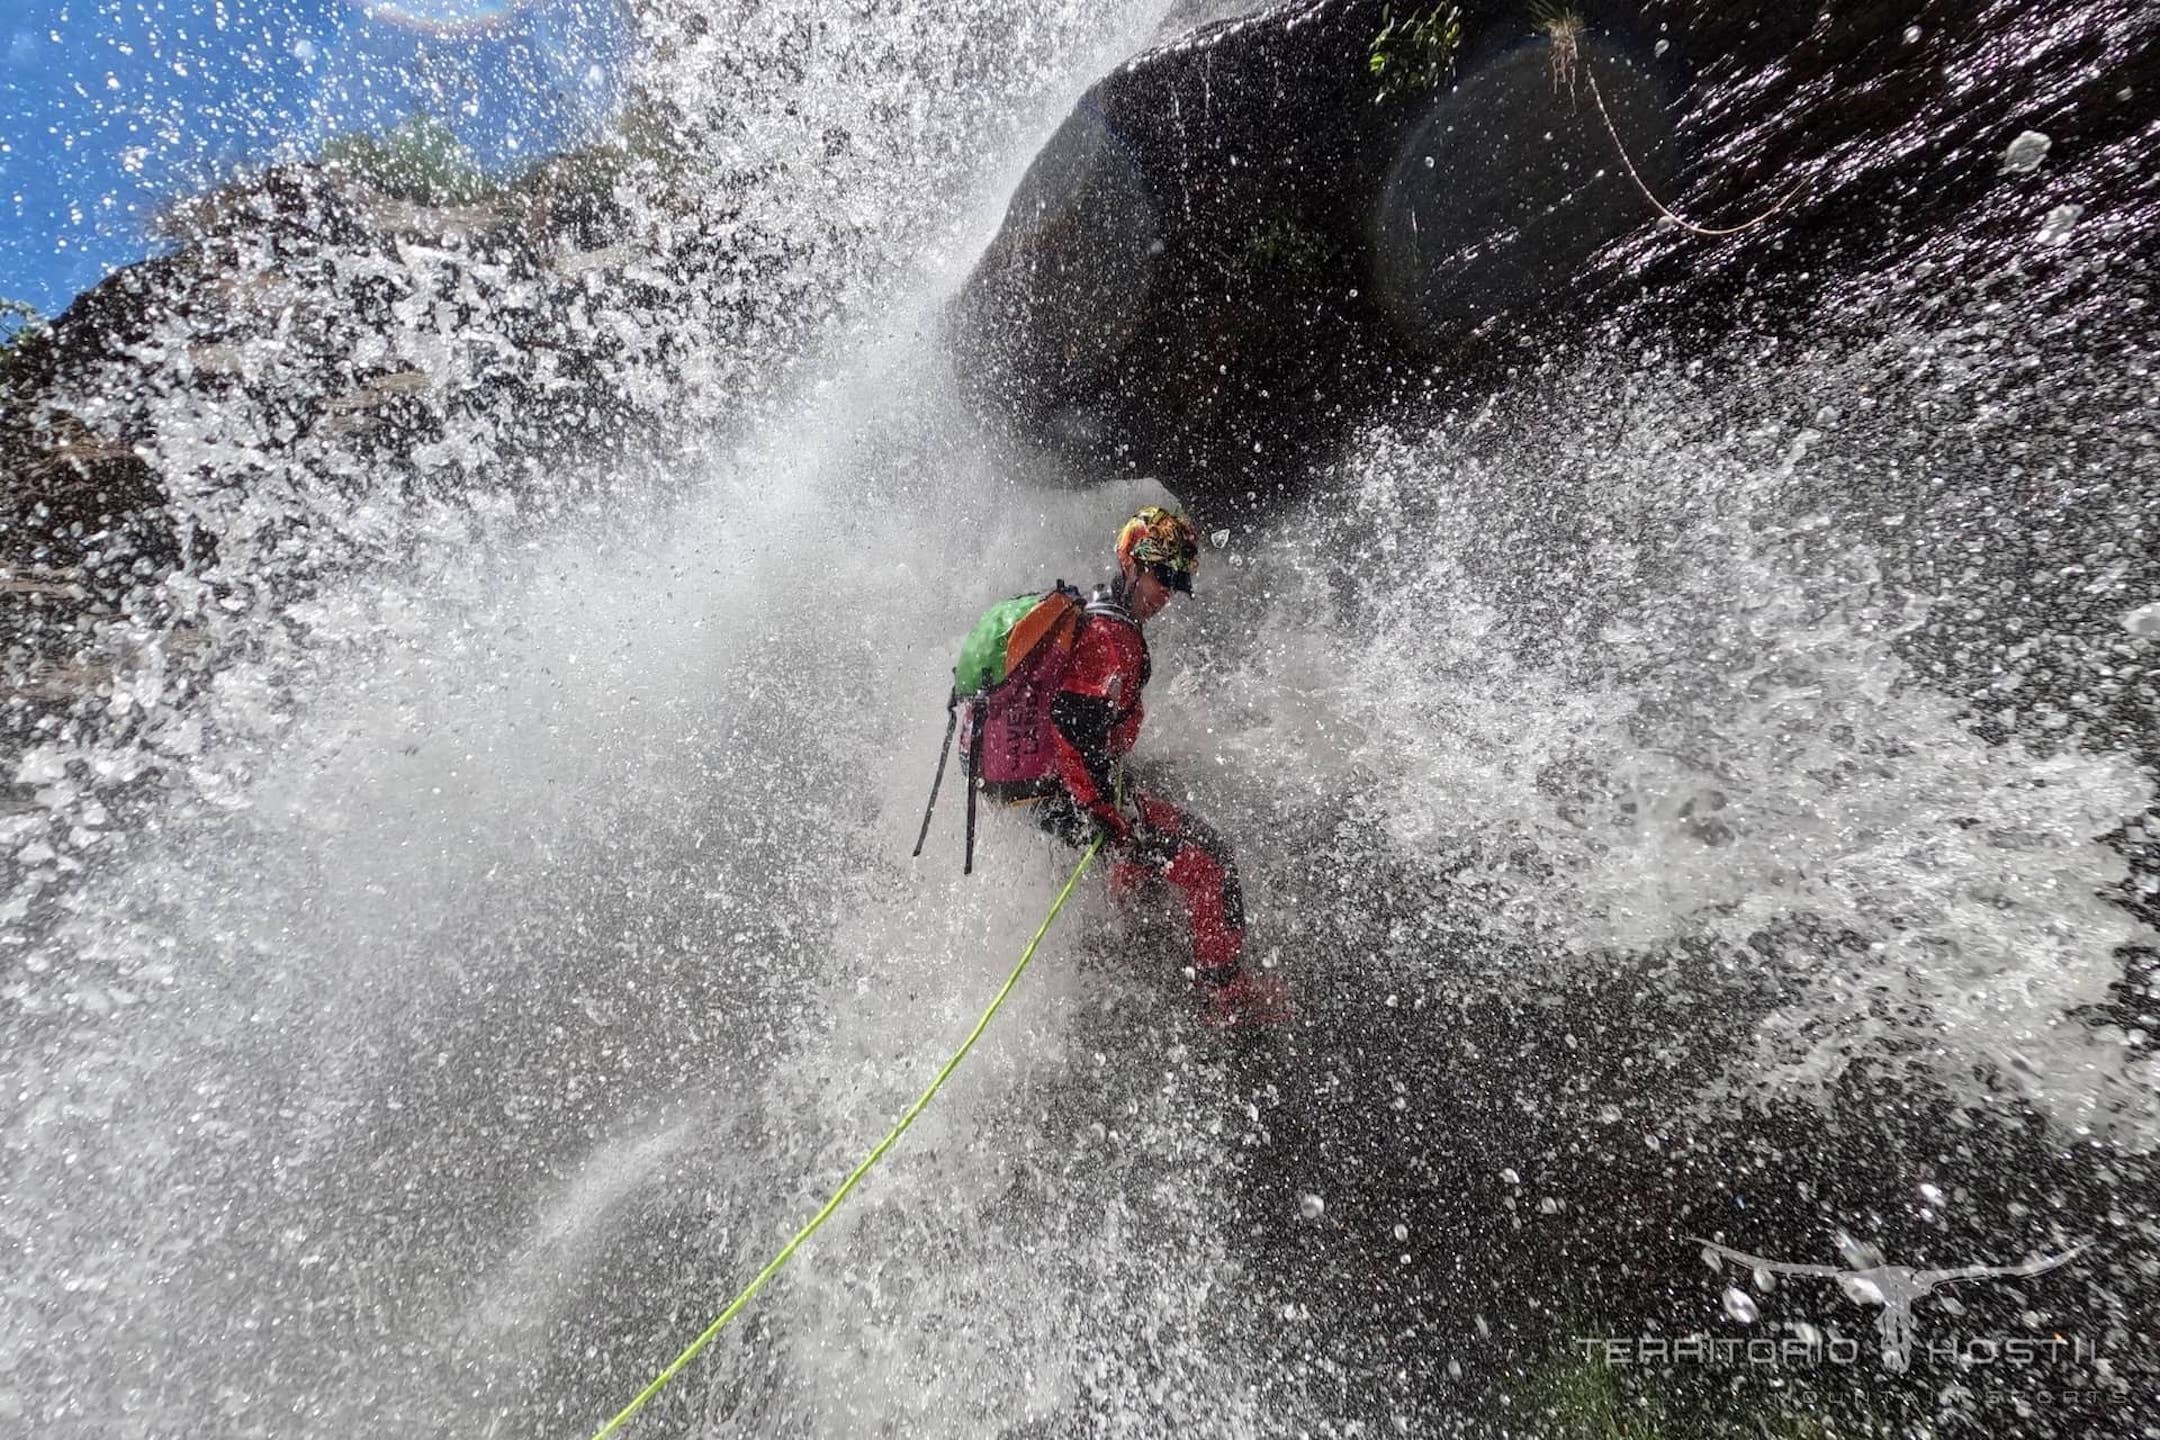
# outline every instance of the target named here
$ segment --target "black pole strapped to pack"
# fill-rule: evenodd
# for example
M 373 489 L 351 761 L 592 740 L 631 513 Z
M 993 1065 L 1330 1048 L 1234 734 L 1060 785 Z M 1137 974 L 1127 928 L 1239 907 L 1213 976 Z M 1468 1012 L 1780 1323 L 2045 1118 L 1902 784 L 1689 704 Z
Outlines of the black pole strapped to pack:
M 913 858 L 919 858 L 924 847 L 949 755 L 957 723 L 957 690 L 950 694 L 948 702 L 948 722 L 930 794 L 916 844 L 912 853 Z
M 987 703 L 978 697 L 971 701 L 971 732 L 966 769 L 967 792 L 963 876 L 971 874 L 977 827 L 977 801 Z

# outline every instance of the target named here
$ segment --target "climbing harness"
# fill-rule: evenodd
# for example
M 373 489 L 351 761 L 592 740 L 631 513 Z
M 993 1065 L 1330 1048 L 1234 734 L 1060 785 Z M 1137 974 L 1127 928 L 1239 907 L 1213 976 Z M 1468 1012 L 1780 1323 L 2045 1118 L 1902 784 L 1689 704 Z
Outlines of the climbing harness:
M 627 1424 L 645 1405 L 662 1391 L 721 1331 L 787 1262 L 798 1248 L 832 1216 L 863 1177 L 907 1131 L 976 1044 L 1016 986 L 1038 948 L 1103 844 L 1100 836 L 1089 845 L 1006 978 L 963 1042 L 889 1131 L 844 1180 L 821 1209 L 800 1228 L 715 1319 L 682 1353 L 666 1366 L 634 1399 L 595 1433 L 591 1440 L 606 1440 Z

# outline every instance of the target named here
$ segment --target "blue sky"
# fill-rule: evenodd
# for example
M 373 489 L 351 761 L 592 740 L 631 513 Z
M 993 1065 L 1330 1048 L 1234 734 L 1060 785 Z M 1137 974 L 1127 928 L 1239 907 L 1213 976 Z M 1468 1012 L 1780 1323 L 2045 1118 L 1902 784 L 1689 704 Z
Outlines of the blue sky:
M 384 129 L 421 110 L 448 121 L 485 165 L 506 168 L 583 137 L 612 109 L 629 42 L 622 0 L 0 0 L 0 293 L 52 314 L 110 270 L 152 253 L 148 219 L 163 204 L 241 165 L 290 151 L 309 152 L 334 133 Z

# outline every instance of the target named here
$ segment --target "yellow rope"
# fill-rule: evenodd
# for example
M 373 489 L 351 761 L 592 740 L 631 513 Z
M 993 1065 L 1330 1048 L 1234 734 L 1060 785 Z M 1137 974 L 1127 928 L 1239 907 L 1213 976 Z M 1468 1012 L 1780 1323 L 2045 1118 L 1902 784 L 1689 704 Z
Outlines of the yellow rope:
M 778 1252 L 720 1314 L 681 1354 L 662 1370 L 632 1401 L 595 1433 L 591 1440 L 605 1440 L 623 1427 L 716 1337 L 747 1303 L 785 1264 L 799 1247 L 827 1221 L 864 1176 L 913 1123 L 976 1044 L 1015 987 L 1054 922 L 1103 843 L 1099 836 L 1083 855 L 1004 982 L 961 1045 L 892 1128 L 844 1180 L 827 1202 Z
M 1572 96 L 1577 75 L 1587 82 L 1598 112 L 1630 179 L 1649 204 L 1665 219 L 1688 232 L 1711 239 L 1740 234 L 1761 226 L 1789 204 L 1799 193 L 1804 181 L 1796 184 L 1759 216 L 1736 226 L 1708 227 L 1686 220 L 1662 202 L 1643 179 L 1624 144 L 1607 107 L 1592 68 L 1581 49 L 1584 27 L 1580 16 L 1564 12 L 1540 22 L 1552 44 L 1552 78 L 1555 90 L 1564 85 Z
M 1629 154 L 1606 107 L 1601 91 L 1589 66 L 1586 62 L 1581 68 L 1601 117 L 1628 174 L 1641 194 L 1666 220 L 1691 233 L 1708 238 L 1724 237 L 1743 233 L 1762 225 L 1783 209 L 1800 192 L 1797 184 L 1761 214 L 1741 224 L 1727 227 L 1708 227 L 1688 221 L 1662 203 L 1643 180 Z

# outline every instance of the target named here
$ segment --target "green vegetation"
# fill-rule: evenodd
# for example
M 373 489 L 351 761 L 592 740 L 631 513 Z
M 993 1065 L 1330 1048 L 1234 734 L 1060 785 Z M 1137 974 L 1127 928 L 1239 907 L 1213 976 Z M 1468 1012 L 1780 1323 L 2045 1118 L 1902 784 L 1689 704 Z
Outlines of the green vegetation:
M 51 325 L 37 308 L 25 302 L 8 297 L 0 297 L 0 388 L 12 384 L 17 371 L 25 367 L 36 368 L 40 353 L 50 348 Z
M 1644 1402 L 1634 1401 L 1623 1395 L 1616 1370 L 1602 1360 L 1571 1354 L 1555 1358 L 1532 1372 L 1523 1388 L 1515 1396 L 1517 1413 L 1527 1412 L 1535 1421 L 1537 1432 L 1553 1440 L 1661 1440 L 1666 1434 L 1661 1411 Z
M 531 232 L 582 246 L 600 246 L 616 239 L 625 220 L 618 191 L 626 183 L 656 208 L 673 213 L 691 210 L 704 198 L 683 161 L 685 120 L 678 108 L 642 97 L 624 108 L 592 142 L 545 158 L 504 184 L 505 193 L 526 200 L 525 222 Z
M 1655 1373 L 1617 1370 L 1602 1358 L 1576 1350 L 1557 1355 L 1529 1372 L 1509 1394 L 1515 1422 L 1543 1440 L 1886 1440 L 1892 1432 L 1878 1423 L 1837 1422 L 1794 1392 L 1765 1395 L 1733 1390 L 1685 1400 L 1668 1391 Z
M 327 172 L 358 182 L 386 196 L 428 206 L 468 205 L 493 198 L 499 189 L 445 122 L 423 113 L 380 135 L 357 133 L 337 136 L 324 145 L 318 161 Z
M 1326 258 L 1326 241 L 1318 233 L 1292 220 L 1271 218 L 1246 238 L 1244 258 L 1250 268 L 1309 272 Z
M 590 142 L 536 160 L 524 169 L 503 175 L 490 175 L 444 121 L 420 114 L 383 133 L 354 132 L 331 138 L 313 158 L 232 172 L 215 185 L 169 204 L 151 219 L 152 234 L 186 244 L 250 233 L 278 213 L 294 213 L 296 198 L 316 189 L 316 176 L 349 202 L 378 197 L 432 210 L 481 210 L 481 224 L 521 225 L 529 235 L 553 237 L 588 246 L 610 243 L 624 222 L 617 189 L 627 179 L 664 209 L 690 209 L 707 197 L 683 178 L 683 116 L 671 105 L 641 99 L 626 107 Z M 385 217 L 366 211 L 375 224 Z
M 13 298 L 0 296 L 0 332 L 4 332 L 4 337 L 0 337 L 0 348 L 11 348 L 18 342 L 47 328 L 45 318 L 35 306 Z
M 240 169 L 200 192 L 172 201 L 151 218 L 151 234 L 186 243 L 250 233 L 292 202 L 291 197 L 308 189 L 307 173 L 316 171 L 345 190 L 369 193 L 415 205 L 438 208 L 500 202 L 506 188 L 486 172 L 445 122 L 423 113 L 381 134 L 351 133 L 331 138 L 311 161 Z
M 1437 3 L 1412 8 L 1398 21 L 1392 5 L 1383 10 L 1383 26 L 1369 46 L 1368 70 L 1378 83 L 1380 100 L 1403 94 L 1433 90 L 1452 72 L 1463 39 L 1459 6 Z
M 45 314 L 27 300 L 16 300 L 10 296 L 0 296 L 0 330 L 6 330 L 6 341 L 0 341 L 12 345 L 29 331 L 45 329 Z

